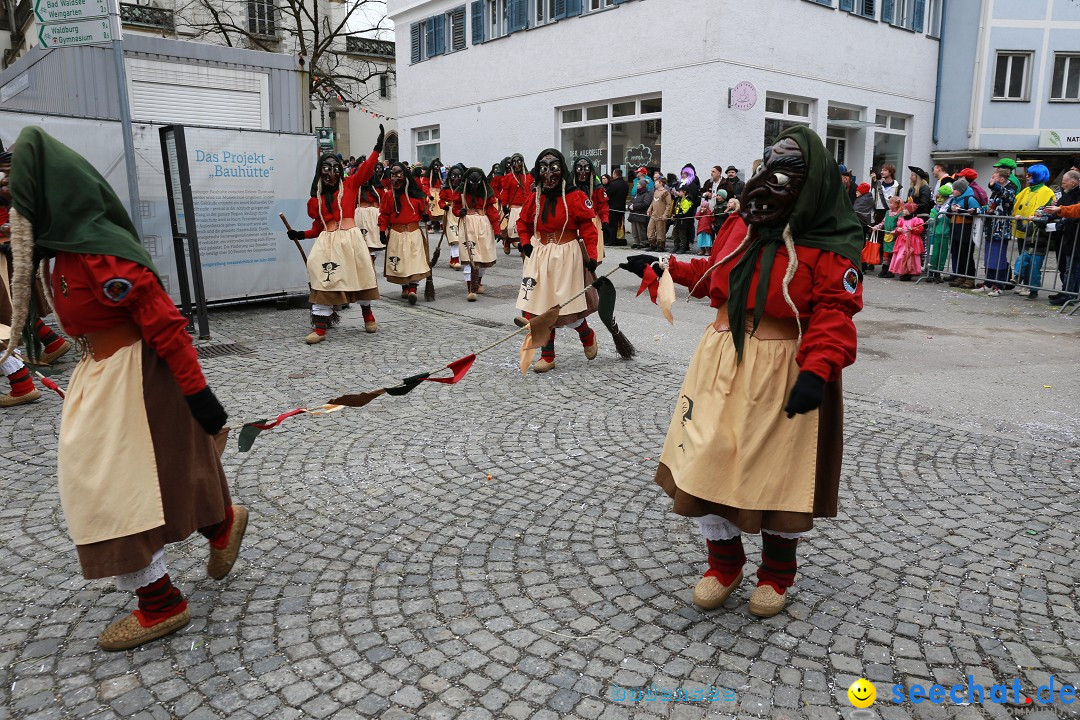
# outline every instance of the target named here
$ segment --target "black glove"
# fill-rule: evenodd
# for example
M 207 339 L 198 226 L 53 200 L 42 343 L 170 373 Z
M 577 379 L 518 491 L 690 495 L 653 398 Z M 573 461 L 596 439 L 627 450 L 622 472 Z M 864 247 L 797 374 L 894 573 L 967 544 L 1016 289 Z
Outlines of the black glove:
M 648 254 L 630 255 L 625 262 L 620 264 L 620 267 L 629 271 L 642 278 L 644 277 L 645 268 L 655 263 L 659 263 L 659 258 Z M 663 273 L 663 269 L 658 266 L 653 268 L 659 278 Z
M 460 218 L 462 218 L 466 216 L 468 212 L 467 208 L 463 207 L 456 212 L 456 215 Z
M 191 395 L 186 395 L 185 399 L 188 404 L 193 417 L 208 435 L 216 435 L 224 426 L 228 416 L 226 412 L 208 385 L 203 389 Z
M 815 374 L 808 371 L 801 371 L 793 387 L 786 406 L 784 410 L 789 418 L 793 418 L 795 414 L 803 414 L 819 408 L 823 401 L 825 381 Z
M 380 242 L 385 246 L 388 242 L 389 236 L 387 231 L 380 231 Z
M 584 263 L 585 269 L 591 272 L 595 273 L 598 264 L 596 260 L 592 258 L 588 258 Z
M 379 126 L 380 130 L 377 140 L 374 146 L 374 153 L 381 153 L 384 145 L 385 133 L 384 127 L 381 123 Z
M 533 253 L 533 248 L 531 244 L 522 242 L 520 245 L 520 250 L 522 255 L 526 257 L 531 257 L 532 251 Z
M 294 240 L 301 240 L 305 238 L 304 231 L 290 230 L 287 233 L 289 239 Z
M 611 227 L 609 223 L 601 223 L 601 237 L 607 236 L 610 231 Z

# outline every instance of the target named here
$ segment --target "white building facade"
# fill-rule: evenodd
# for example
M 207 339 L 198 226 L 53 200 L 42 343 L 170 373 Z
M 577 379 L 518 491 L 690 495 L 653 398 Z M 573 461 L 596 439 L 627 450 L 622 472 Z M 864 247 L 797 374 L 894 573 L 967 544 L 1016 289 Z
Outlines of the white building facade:
M 984 178 L 998 157 L 1012 157 L 1022 165 L 1042 162 L 1050 168 L 1054 179 L 1080 155 L 1080 3 L 1070 0 L 949 0 L 944 20 L 939 116 L 933 157 L 950 167 L 973 166 Z
M 396 30 L 399 128 L 403 157 L 423 163 L 438 155 L 444 163 L 460 162 L 487 167 L 513 152 L 523 152 L 529 162 L 545 147 L 557 147 L 570 157 L 590 156 L 603 171 L 646 165 L 677 173 L 686 162 L 694 163 L 703 177 L 713 164 L 738 166 L 744 177 L 769 140 L 791 124 L 809 125 L 826 141 L 830 150 L 860 178 L 882 163 L 927 165 L 930 153 L 940 25 L 940 0 L 609 0 L 388 0 L 388 14 Z

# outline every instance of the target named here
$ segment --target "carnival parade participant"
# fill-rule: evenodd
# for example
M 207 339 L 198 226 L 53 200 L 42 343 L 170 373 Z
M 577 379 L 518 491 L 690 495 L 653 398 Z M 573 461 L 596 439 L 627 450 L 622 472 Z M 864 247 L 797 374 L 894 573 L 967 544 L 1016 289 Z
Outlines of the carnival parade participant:
M 334 307 L 357 302 L 361 305 L 366 333 L 377 332 L 377 324 L 370 306 L 371 301 L 379 298 L 378 283 L 370 256 L 370 245 L 355 219 L 361 187 L 372 181 L 376 163 L 384 141 L 384 131 L 380 124 L 380 133 L 373 151 L 349 178 L 341 182 L 342 164 L 336 156 L 328 154 L 322 156 L 312 182 L 308 213 L 314 222 L 308 231 L 289 230 L 291 239 L 317 238 L 307 258 L 313 331 L 304 338 L 309 345 L 324 341 L 329 328 L 338 322 Z
M 403 286 L 401 296 L 414 306 L 417 301 L 417 288 L 419 281 L 430 276 L 429 251 L 427 239 L 420 226 L 427 221 L 427 196 L 418 184 L 413 183 L 408 166 L 400 162 L 394 162 L 390 167 L 391 192 L 384 195 L 379 216 L 379 227 L 386 250 L 384 256 L 384 276 L 389 282 Z
M 439 205 L 444 213 L 443 228 L 450 250 L 449 268 L 456 270 L 462 270 L 462 265 L 460 259 L 460 240 L 457 216 L 453 214 L 452 207 L 461 195 L 461 188 L 466 170 L 464 164 L 458 163 L 451 167 L 446 183 L 440 191 L 439 198 Z
M 515 153 L 510 158 L 508 166 L 505 170 L 500 183 L 501 187 L 499 198 L 502 210 L 507 218 L 507 231 L 503 240 L 503 249 L 506 254 L 511 253 L 511 246 L 518 244 L 519 237 L 518 222 L 523 204 L 533 192 L 534 176 L 524 170 L 524 157 L 519 153 Z
M 376 258 L 375 253 L 385 249 L 380 237 L 378 222 L 379 209 L 382 197 L 381 177 L 382 173 L 381 167 L 377 166 L 373 168 L 372 178 L 357 189 L 357 205 L 354 218 L 356 225 L 363 237 L 364 245 L 368 250 L 373 266 Z M 365 162 L 367 158 L 361 158 L 361 165 Z
M 118 589 L 136 593 L 138 608 L 100 633 L 99 642 L 108 651 L 131 648 L 182 629 L 191 620 L 186 600 L 169 576 L 163 547 L 198 531 L 211 542 L 207 574 L 220 580 L 233 568 L 247 523 L 247 510 L 233 504 L 214 441 L 228 417 L 203 376 L 183 319 L 164 290 L 152 262 L 123 207 L 109 185 L 85 159 L 34 126 L 24 128 L 14 148 L 11 170 L 14 326 L 23 326 L 35 311 L 30 301 L 32 275 L 38 266 L 60 322 L 85 352 L 70 380 L 62 414 L 58 444 L 59 495 L 65 518 L 86 579 L 115 576 Z
M 903 204 L 903 214 L 896 227 L 895 234 L 895 243 L 889 269 L 890 274 L 897 275 L 900 281 L 910 281 L 912 277 L 922 275 L 922 265 L 921 258 L 924 251 L 923 233 L 924 229 L 924 221 L 916 216 L 918 205 L 913 202 Z
M 484 269 L 495 265 L 497 256 L 495 239 L 500 227 L 500 218 L 494 195 L 481 169 L 474 166 L 467 171 L 463 188 L 452 207 L 453 216 L 459 221 L 457 226 L 460 240 L 465 249 L 464 256 L 464 277 L 466 284 L 468 301 L 475 302 L 477 293 L 484 294 L 482 281 Z M 476 269 L 477 277 L 473 278 L 473 265 Z
M 604 259 L 604 241 L 605 229 L 609 222 L 609 205 L 606 191 L 596 174 L 592 162 L 586 158 L 579 158 L 574 164 L 574 183 L 576 187 L 586 193 L 589 198 L 588 204 L 595 213 L 595 224 L 599 233 L 599 237 L 596 256 L 599 265 Z
M 562 305 L 556 327 L 569 326 L 577 331 L 587 359 L 592 360 L 597 356 L 596 336 L 585 319 L 592 312 L 584 295 L 571 302 L 565 302 L 581 291 L 591 279 L 597 265 L 598 231 L 593 221 L 595 214 L 587 195 L 575 186 L 563 155 L 556 149 L 546 149 L 538 155 L 533 174 L 537 179 L 535 191 L 526 196 L 517 224 L 524 261 L 522 282 L 516 307 L 528 318 L 543 313 L 558 304 Z M 555 367 L 555 329 L 541 350 L 541 359 L 533 366 L 536 373 L 547 372 Z
M 440 192 L 443 186 L 442 175 L 442 164 L 439 158 L 434 158 L 426 169 L 425 177 L 426 184 L 424 189 L 429 198 L 429 230 L 441 230 L 441 224 L 443 220 L 444 212 L 439 202 Z
M 784 132 L 766 152 L 761 169 L 746 183 L 742 199 L 742 217 L 730 216 L 715 239 L 712 258 L 681 261 L 672 256 L 668 265 L 673 281 L 691 288 L 692 297 L 709 297 L 718 313 L 695 352 L 679 395 L 655 480 L 673 500 L 675 514 L 696 518 L 707 545 L 708 569 L 694 591 L 693 602 L 704 609 L 719 608 L 742 582 L 745 557 L 741 534 L 761 532 L 763 548 L 757 587 L 750 600 L 749 612 L 766 618 L 782 611 L 797 572 L 796 546 L 818 517 L 835 517 L 843 441 L 840 371 L 856 359 L 856 329 L 851 317 L 863 307 L 859 268 L 863 231 L 844 192 L 836 162 L 810 128 L 796 127 Z M 641 276 L 650 263 L 658 273 L 664 272 L 652 255 L 631 256 L 624 266 Z

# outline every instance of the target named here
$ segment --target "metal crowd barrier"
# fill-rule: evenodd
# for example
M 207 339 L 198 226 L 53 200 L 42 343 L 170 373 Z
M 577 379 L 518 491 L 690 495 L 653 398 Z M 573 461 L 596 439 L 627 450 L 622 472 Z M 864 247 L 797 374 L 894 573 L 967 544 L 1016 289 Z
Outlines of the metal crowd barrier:
M 1060 218 L 1049 218 L 1049 226 L 1055 227 L 1055 231 L 1047 231 L 1048 224 L 1035 222 L 1029 217 L 958 213 L 939 213 L 933 219 L 923 215 L 925 225 L 924 234 L 923 274 L 916 282 L 937 282 L 938 278 L 971 280 L 976 286 L 989 283 L 1004 287 L 1003 292 L 1019 288 L 1045 294 L 1062 293 L 1071 296 L 1059 311 L 1074 314 L 1080 309 L 1080 227 L 1065 228 Z M 1004 240 L 994 241 L 994 235 L 999 235 Z M 944 223 L 941 234 L 935 231 Z

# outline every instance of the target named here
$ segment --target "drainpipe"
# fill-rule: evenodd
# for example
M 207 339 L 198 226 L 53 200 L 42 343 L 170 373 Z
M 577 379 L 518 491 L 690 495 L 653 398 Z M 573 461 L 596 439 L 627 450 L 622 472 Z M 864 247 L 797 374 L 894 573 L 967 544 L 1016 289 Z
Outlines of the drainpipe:
M 934 146 L 939 143 L 939 121 L 941 97 L 941 89 L 943 69 L 943 61 L 945 37 L 945 28 L 947 13 L 948 0 L 942 0 L 941 15 L 939 30 L 939 41 L 936 84 L 934 113 L 933 114 L 933 133 L 932 138 Z
M 983 81 L 981 70 L 986 49 L 987 42 L 986 37 L 986 25 L 990 4 L 988 0 L 981 0 L 980 22 L 978 30 L 979 35 L 978 39 L 977 52 L 974 65 L 974 79 L 973 83 L 974 95 L 969 114 L 969 123 L 966 134 L 969 139 L 975 134 L 975 119 L 976 113 L 980 112 L 984 94 Z

